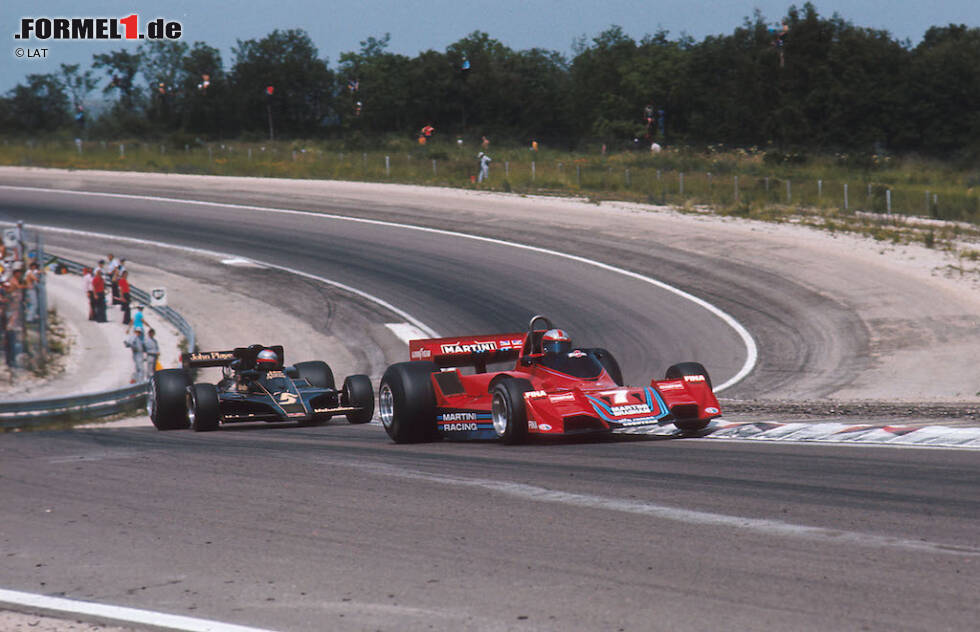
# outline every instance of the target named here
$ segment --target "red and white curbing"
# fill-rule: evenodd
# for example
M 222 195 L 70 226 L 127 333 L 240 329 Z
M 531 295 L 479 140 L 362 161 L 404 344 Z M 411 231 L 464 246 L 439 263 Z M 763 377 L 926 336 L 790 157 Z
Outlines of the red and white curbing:
M 852 424 L 832 422 L 824 423 L 735 422 L 719 419 L 711 423 L 702 436 L 713 439 L 745 439 L 754 440 L 862 444 L 916 447 L 944 447 L 980 449 L 980 427 L 911 426 L 897 425 Z
M 786 442 L 878 445 L 909 447 L 935 447 L 980 450 L 980 427 L 911 426 L 837 423 L 771 422 L 733 422 L 723 419 L 716 419 L 697 435 L 702 438 L 728 440 L 780 441 Z M 686 436 L 672 424 L 650 428 L 632 428 L 617 430 L 616 434 L 678 437 Z

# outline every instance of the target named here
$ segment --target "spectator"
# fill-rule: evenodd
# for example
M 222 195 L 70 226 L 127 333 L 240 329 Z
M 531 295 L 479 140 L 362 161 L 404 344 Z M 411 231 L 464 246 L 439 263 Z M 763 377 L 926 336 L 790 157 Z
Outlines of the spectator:
M 133 373 L 131 375 L 130 384 L 145 381 L 145 374 L 144 370 L 145 364 L 145 340 L 142 327 L 135 328 L 131 336 L 124 341 L 124 345 L 132 350 L 134 367 Z
M 146 355 L 146 379 L 148 379 L 156 372 L 159 355 L 159 344 L 155 337 L 155 331 L 152 327 L 147 330 L 147 336 L 144 340 L 144 347 Z
M 32 261 L 29 266 L 25 279 L 26 318 L 26 322 L 31 323 L 38 321 L 38 287 L 41 282 L 41 278 L 43 273 L 36 261 Z
M 106 262 L 103 267 L 103 274 L 104 280 L 111 288 L 111 305 L 117 305 L 119 296 L 118 292 L 117 279 L 115 275 L 119 265 L 119 261 L 115 259 L 113 253 L 108 253 Z
M 488 179 L 489 173 L 489 163 L 491 162 L 491 158 L 486 153 L 481 151 L 478 155 L 479 163 L 479 168 L 478 183 Z
M 126 259 L 119 258 L 117 265 L 112 273 L 111 279 L 113 291 L 113 305 L 122 305 L 122 292 L 119 286 L 119 280 L 126 269 Z
M 118 286 L 121 298 L 120 300 L 123 314 L 123 318 L 122 323 L 126 325 L 130 325 L 131 319 L 130 303 L 131 301 L 130 288 L 128 280 L 128 272 L 124 269 L 118 280 Z
M 95 321 L 95 304 L 93 274 L 92 269 L 85 267 L 83 269 L 83 282 L 89 307 L 89 320 Z
M 102 268 L 97 268 L 94 273 L 93 282 L 93 307 L 95 315 L 95 321 L 102 323 L 107 322 L 105 298 L 105 283 Z
M 4 320 L 5 330 L 5 355 L 7 366 L 12 369 L 17 367 L 17 357 L 20 352 L 18 335 L 22 328 L 21 316 L 23 296 L 25 285 L 23 281 L 23 270 L 15 269 L 10 279 L 4 284 L 5 300 L 5 316 Z
M 143 311 L 145 307 L 141 304 L 137 306 L 136 310 L 133 315 L 132 324 L 134 330 L 138 329 L 142 330 L 145 325 Z

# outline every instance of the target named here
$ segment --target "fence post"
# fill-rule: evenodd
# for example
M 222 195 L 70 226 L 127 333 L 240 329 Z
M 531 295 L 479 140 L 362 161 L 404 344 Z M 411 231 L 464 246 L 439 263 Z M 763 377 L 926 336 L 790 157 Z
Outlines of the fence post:
M 536 173 L 536 164 L 533 160 L 531 166 L 531 175 L 532 183 L 535 179 Z
M 79 137 L 75 139 L 75 143 L 77 150 L 78 154 L 81 155 L 82 153 L 82 141 Z M 6 146 L 6 142 L 5 140 L 5 144 Z
M 577 186 L 581 187 L 581 165 L 576 165 L 576 176 Z
M 390 156 L 386 154 L 385 159 L 385 165 L 386 177 L 390 177 Z
M 886 209 L 888 214 L 891 214 L 892 210 L 891 205 L 891 189 L 887 189 L 886 192 Z
M 849 210 L 848 189 L 848 184 L 844 183 L 843 187 L 844 201 L 844 209 L 845 211 Z
M 250 162 L 252 159 L 252 148 L 249 148 L 248 151 L 248 161 Z
M 734 200 L 736 204 L 739 202 L 739 194 L 738 175 L 734 175 Z
M 209 145 L 208 144 L 208 149 L 209 163 L 212 162 L 213 155 L 213 151 L 211 146 Z
M 44 270 L 45 260 L 43 247 L 44 247 L 42 235 L 39 232 L 35 234 L 35 246 L 36 256 L 35 261 L 38 262 L 41 272 L 39 285 L 36 290 L 36 306 L 38 319 L 39 337 L 39 355 L 41 367 L 46 366 L 47 358 L 47 322 L 48 318 L 46 294 L 46 275 Z
M 631 188 L 631 184 L 630 169 L 626 168 L 625 173 L 625 184 L 627 188 Z
M 684 174 L 683 172 L 679 172 L 679 193 L 682 197 L 684 194 Z
M 505 161 L 505 177 L 509 177 L 509 161 Z
M 822 199 L 822 180 L 818 180 L 818 200 Z
M 927 214 L 930 214 L 930 208 L 929 204 L 930 194 L 928 190 L 926 190 L 925 193 L 925 210 Z
M 767 175 L 767 177 L 765 177 L 765 189 L 767 193 L 770 191 L 770 179 Z
M 125 155 L 124 144 L 120 143 L 119 147 L 120 157 L 125 157 Z
M 432 159 L 432 165 L 433 175 L 436 176 L 437 174 L 437 163 L 436 159 Z
M 791 184 L 791 180 L 787 177 L 786 184 L 787 204 L 791 204 L 792 202 Z

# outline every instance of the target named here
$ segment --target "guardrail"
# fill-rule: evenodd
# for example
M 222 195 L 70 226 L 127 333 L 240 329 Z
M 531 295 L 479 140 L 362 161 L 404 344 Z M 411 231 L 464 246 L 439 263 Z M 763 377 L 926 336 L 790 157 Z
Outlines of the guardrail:
M 92 394 L 37 400 L 19 400 L 0 403 L 0 428 L 18 427 L 34 423 L 72 419 L 102 417 L 140 408 L 145 405 L 147 382 Z M 184 337 L 188 351 L 196 349 L 196 340 L 193 328 L 178 312 L 169 307 L 151 306 L 150 293 L 132 286 L 131 295 L 136 301 L 145 305 L 177 328 Z M 84 266 L 79 263 L 57 257 L 57 264 L 63 264 L 68 271 L 74 274 L 81 274 Z

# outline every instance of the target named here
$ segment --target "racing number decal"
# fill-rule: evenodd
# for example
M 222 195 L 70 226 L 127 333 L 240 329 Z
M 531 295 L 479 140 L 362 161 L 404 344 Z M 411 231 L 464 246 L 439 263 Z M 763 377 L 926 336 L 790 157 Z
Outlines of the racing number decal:
M 629 396 L 629 390 L 623 389 L 612 391 L 604 391 L 600 393 L 601 395 L 610 396 L 613 398 L 613 404 L 625 404 L 629 403 L 628 394 Z
M 278 402 L 283 405 L 289 405 L 297 403 L 297 397 L 295 394 L 288 392 L 282 392 L 276 395 L 276 397 Z

